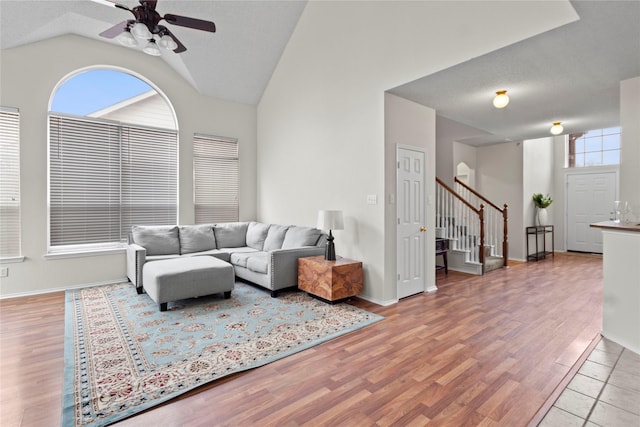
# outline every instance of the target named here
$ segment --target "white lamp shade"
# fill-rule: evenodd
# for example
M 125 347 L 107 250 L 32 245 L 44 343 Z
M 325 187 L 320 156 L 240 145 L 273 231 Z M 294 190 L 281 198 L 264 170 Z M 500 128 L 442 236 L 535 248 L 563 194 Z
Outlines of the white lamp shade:
M 160 46 L 164 48 L 169 50 L 173 50 L 177 48 L 178 46 L 171 36 L 167 35 L 163 35 L 160 39 L 158 43 Z
M 317 228 L 323 230 L 340 230 L 344 229 L 344 227 L 342 211 L 338 210 L 320 210 L 318 213 L 318 221 Z
M 131 32 L 136 38 L 141 39 L 149 39 L 153 36 L 149 30 L 145 24 L 140 22 L 136 22 L 133 26 L 132 25 Z
M 155 56 L 160 56 L 161 52 L 154 40 L 152 38 L 143 49 L 144 52 L 150 55 Z
M 117 40 L 123 45 L 131 47 L 137 45 L 137 41 L 128 30 L 123 32 L 117 36 Z

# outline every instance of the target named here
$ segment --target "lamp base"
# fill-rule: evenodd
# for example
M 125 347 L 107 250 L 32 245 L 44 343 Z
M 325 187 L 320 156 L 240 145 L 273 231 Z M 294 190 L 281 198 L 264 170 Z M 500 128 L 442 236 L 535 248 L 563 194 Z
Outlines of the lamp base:
M 331 230 L 329 230 L 329 234 L 327 237 L 327 241 L 325 249 L 325 260 L 331 261 L 335 261 L 336 260 L 335 247 L 333 242 L 334 238 L 331 232 Z

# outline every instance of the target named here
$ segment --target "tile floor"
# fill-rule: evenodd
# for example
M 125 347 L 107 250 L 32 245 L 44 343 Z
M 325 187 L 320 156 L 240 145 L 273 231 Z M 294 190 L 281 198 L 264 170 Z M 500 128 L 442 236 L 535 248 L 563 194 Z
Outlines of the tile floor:
M 640 427 L 640 356 L 609 340 L 602 338 L 569 384 L 555 402 L 553 406 L 538 425 L 546 427 L 595 426 Z

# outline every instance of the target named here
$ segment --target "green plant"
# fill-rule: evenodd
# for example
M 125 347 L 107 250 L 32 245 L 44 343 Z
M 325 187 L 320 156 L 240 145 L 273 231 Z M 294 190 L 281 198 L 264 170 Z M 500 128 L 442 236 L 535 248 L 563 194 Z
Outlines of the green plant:
M 548 194 L 545 198 L 541 193 L 534 193 L 532 197 L 532 199 L 534 203 L 537 208 L 545 208 L 549 206 L 553 201 Z

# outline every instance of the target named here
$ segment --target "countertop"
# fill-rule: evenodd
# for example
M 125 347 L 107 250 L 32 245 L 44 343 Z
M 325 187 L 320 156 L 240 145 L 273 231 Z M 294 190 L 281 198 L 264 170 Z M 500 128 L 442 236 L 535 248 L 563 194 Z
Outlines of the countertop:
M 606 221 L 590 224 L 590 227 L 599 228 L 603 229 L 624 231 L 639 232 L 640 234 L 640 223 L 636 222 L 622 222 Z

